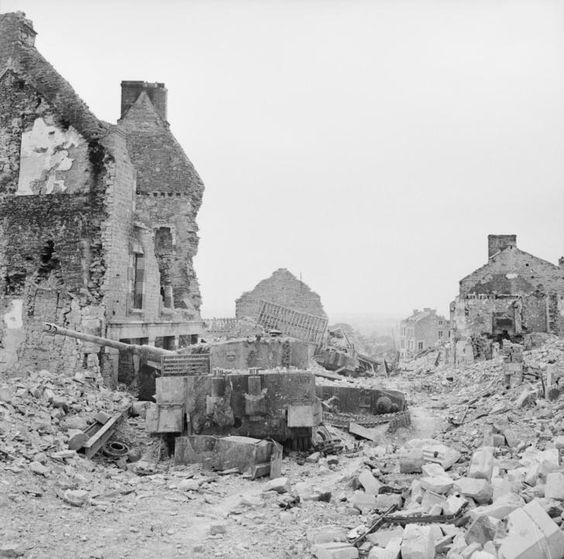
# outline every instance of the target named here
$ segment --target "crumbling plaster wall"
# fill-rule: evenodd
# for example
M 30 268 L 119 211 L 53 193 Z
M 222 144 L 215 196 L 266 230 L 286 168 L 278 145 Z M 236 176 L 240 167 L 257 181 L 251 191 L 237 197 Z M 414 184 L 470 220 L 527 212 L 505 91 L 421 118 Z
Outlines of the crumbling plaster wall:
M 519 298 L 515 297 L 506 297 L 502 299 L 491 298 L 487 299 L 457 297 L 455 301 L 451 304 L 451 322 L 454 326 L 454 335 L 455 339 L 461 339 L 475 335 L 484 335 L 491 336 L 493 333 L 493 314 L 496 312 L 511 312 L 513 315 L 512 305 Z
M 320 296 L 286 269 L 278 269 L 268 278 L 259 282 L 253 290 L 242 294 L 240 298 L 236 300 L 236 317 L 240 319 L 246 317 L 257 318 L 260 306 L 260 301 L 263 300 L 287 307 L 297 311 L 311 314 L 320 317 L 327 318 L 321 302 Z
M 87 190 L 90 176 L 88 172 L 88 146 L 84 138 L 71 126 L 65 129 L 61 128 L 54 120 L 53 115 L 46 114 L 36 118 L 31 126 L 23 131 L 21 141 L 21 152 L 19 177 L 16 195 L 50 194 L 59 192 Z
M 539 291 L 537 291 L 525 296 L 521 296 L 497 298 L 493 297 L 485 298 L 464 298 L 458 297 L 451 305 L 451 322 L 454 326 L 453 336 L 457 339 L 482 335 L 493 336 L 493 319 L 494 313 L 502 314 L 514 320 L 516 333 L 522 335 L 534 332 L 548 332 L 558 335 L 562 332 L 561 310 L 557 293 L 548 295 Z
M 9 372 L 19 369 L 45 367 L 58 372 L 69 373 L 83 366 L 96 369 L 98 348 L 60 337 L 53 337 L 43 333 L 43 322 L 55 322 L 68 327 L 99 334 L 106 320 L 104 297 L 110 286 L 106 280 L 106 249 L 102 232 L 108 219 L 106 194 L 115 176 L 115 160 L 102 142 L 95 139 L 88 140 L 59 115 L 57 111 L 31 86 L 14 72 L 7 70 L 0 80 L 0 235 L 1 240 L 0 263 L 0 369 Z M 123 220 L 117 219 L 120 228 L 124 227 Z M 131 199 L 134 185 L 129 185 Z

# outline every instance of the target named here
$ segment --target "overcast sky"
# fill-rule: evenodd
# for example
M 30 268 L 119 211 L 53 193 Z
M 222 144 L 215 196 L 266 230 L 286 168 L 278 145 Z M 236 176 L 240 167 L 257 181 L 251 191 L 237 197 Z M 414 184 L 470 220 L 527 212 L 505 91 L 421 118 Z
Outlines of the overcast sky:
M 564 251 L 564 3 L 560 0 L 98 0 L 0 0 L 0 12 L 23 10 L 36 26 L 38 49 L 73 86 L 99 118 L 115 123 L 120 114 L 120 80 L 164 81 L 169 91 L 168 116 L 172 129 L 207 186 L 199 221 L 201 242 L 195 265 L 202 289 L 204 317 L 234 315 L 234 299 L 278 268 L 285 266 L 320 294 L 328 314 L 369 313 L 402 317 L 416 307 L 436 307 L 445 314 L 462 277 L 487 262 L 487 233 L 516 233 L 520 248 L 555 263 Z

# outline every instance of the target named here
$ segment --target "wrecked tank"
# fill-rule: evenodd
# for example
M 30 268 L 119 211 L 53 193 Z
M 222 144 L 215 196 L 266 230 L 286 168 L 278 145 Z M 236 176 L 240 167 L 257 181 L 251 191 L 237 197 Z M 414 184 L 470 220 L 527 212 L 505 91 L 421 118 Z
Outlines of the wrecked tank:
M 315 377 L 310 370 L 275 370 L 275 365 L 295 366 L 295 363 L 306 363 L 309 358 L 308 346 L 301 341 L 276 338 L 271 340 L 257 339 L 189 347 L 176 351 L 142 345 L 129 344 L 63 328 L 53 324 L 44 324 L 48 333 L 63 335 L 138 355 L 140 361 L 151 366 L 157 371 L 153 393 L 157 406 L 147 413 L 147 428 L 150 433 L 174 436 L 188 434 L 240 435 L 262 439 L 270 438 L 295 449 L 306 449 L 310 447 L 314 428 L 321 423 L 321 404 L 316 395 Z M 235 369 L 254 362 L 261 365 L 244 371 Z M 210 364 L 215 362 L 233 366 L 233 368 L 211 368 Z M 262 364 L 270 365 L 274 370 L 263 370 Z
M 310 447 L 314 428 L 321 423 L 321 404 L 316 396 L 314 375 L 308 371 L 267 371 L 252 369 L 247 372 L 216 369 L 212 375 L 164 376 L 157 379 L 156 407 L 147 418 L 147 429 L 153 433 L 175 433 L 227 435 L 241 435 L 260 439 L 271 438 L 294 449 L 306 449 Z

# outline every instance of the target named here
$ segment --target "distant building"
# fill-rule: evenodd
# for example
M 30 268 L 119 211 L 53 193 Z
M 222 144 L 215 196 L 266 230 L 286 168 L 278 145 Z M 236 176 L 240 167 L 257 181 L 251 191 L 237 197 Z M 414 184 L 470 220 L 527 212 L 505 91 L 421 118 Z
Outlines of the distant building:
M 435 309 L 425 308 L 421 311 L 415 309 L 412 315 L 400 323 L 400 359 L 409 359 L 413 357 L 418 353 L 430 347 L 434 346 L 439 342 L 448 338 L 449 334 L 449 321 L 437 314 Z
M 540 332 L 562 335 L 564 331 L 564 258 L 556 265 L 516 248 L 516 235 L 488 235 L 488 262 L 461 280 L 459 294 L 450 306 L 453 339 L 454 359 L 470 361 L 477 357 L 476 349 L 483 344 L 477 343 L 478 338 L 496 341 L 506 338 L 519 342 L 527 333 Z

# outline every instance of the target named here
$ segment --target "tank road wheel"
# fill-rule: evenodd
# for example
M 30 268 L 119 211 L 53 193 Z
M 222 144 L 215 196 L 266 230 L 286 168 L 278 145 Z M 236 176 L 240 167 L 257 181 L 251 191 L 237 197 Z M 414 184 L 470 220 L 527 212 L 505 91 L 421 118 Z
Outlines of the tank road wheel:
M 386 414 L 391 412 L 392 408 L 392 402 L 390 398 L 386 396 L 381 396 L 376 402 L 376 410 L 377 414 Z
M 309 451 L 312 447 L 312 428 L 296 428 L 290 430 L 290 436 L 286 442 L 286 446 L 295 451 Z
M 124 443 L 120 441 L 111 441 L 105 444 L 102 450 L 104 455 L 114 459 L 118 459 L 122 457 L 127 455 L 129 451 L 129 447 Z

